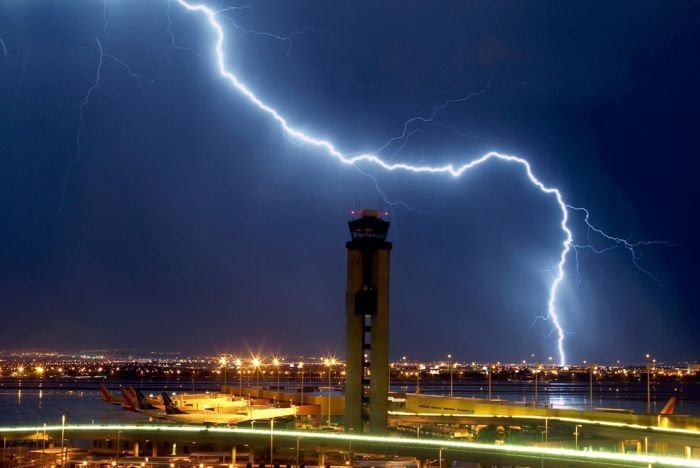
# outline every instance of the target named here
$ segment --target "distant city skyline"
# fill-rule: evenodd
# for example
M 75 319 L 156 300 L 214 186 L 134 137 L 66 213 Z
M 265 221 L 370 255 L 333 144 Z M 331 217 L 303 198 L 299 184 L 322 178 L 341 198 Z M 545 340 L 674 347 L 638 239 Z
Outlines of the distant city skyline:
M 345 355 L 322 352 L 303 354 L 283 351 L 273 352 L 262 350 L 255 352 L 248 350 L 233 350 L 221 352 L 206 352 L 190 353 L 174 350 L 104 349 L 75 349 L 71 350 L 19 348 L 15 349 L 0 349 L 0 368 L 2 368 L 2 359 L 30 360 L 75 358 L 86 361 L 96 361 L 112 359 L 142 361 L 152 360 L 157 361 L 198 360 L 202 362 L 215 363 L 226 357 L 229 367 L 237 367 L 236 361 L 239 360 L 248 365 L 254 360 L 258 360 L 262 363 L 271 365 L 274 360 L 278 360 L 286 365 L 302 362 L 317 362 L 323 364 L 323 361 L 331 357 L 341 363 L 345 361 Z M 472 359 L 468 356 L 453 355 L 451 359 L 446 355 L 409 355 L 392 352 L 389 362 L 396 364 L 421 362 L 426 363 L 446 363 L 451 361 L 462 366 L 467 366 L 485 363 L 511 366 L 526 365 L 540 365 L 550 367 L 631 366 L 644 366 L 651 362 L 660 366 L 695 365 L 700 371 L 700 359 L 693 360 L 661 359 L 651 355 L 648 359 L 644 355 L 637 359 L 600 361 L 585 359 L 562 366 L 557 363 L 553 356 L 528 356 L 521 359 L 491 360 Z

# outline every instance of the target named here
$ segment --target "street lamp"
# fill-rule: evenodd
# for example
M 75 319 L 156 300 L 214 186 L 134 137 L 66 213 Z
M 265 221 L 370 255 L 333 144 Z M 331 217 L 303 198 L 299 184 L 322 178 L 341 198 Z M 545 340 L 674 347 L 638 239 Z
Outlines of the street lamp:
M 591 365 L 589 368 L 589 405 L 592 409 L 593 407 L 593 378 L 595 371 L 598 368 Z
M 450 397 L 453 397 L 453 376 L 452 359 L 452 355 L 448 353 L 447 358 L 448 356 L 448 362 L 450 374 Z
M 274 438 L 273 434 L 274 426 L 274 418 L 271 418 L 270 421 L 270 464 L 274 466 L 273 458 L 274 456 Z
M 576 424 L 575 427 L 575 433 L 574 431 L 575 439 L 575 449 L 578 450 L 578 438 L 580 433 L 579 432 L 579 428 L 583 426 L 580 424 Z
M 417 376 L 416 388 L 416 392 L 414 393 L 419 394 L 420 392 L 420 379 L 421 373 L 425 368 L 424 364 L 419 364 L 417 367 L 416 378 Z
M 117 464 L 119 463 L 120 449 L 120 437 L 121 431 L 118 431 L 117 434 L 117 440 L 116 447 L 117 445 L 116 456 L 116 460 Z
M 652 362 L 655 363 L 657 359 L 650 360 L 651 356 L 648 352 L 645 356 L 647 360 L 647 414 L 651 414 L 651 396 L 650 398 L 651 390 L 650 382 L 651 376 L 651 368 Z
M 252 364 L 255 370 L 256 374 L 256 387 L 259 387 L 260 371 L 260 367 L 262 363 L 260 359 L 257 357 L 253 357 L 252 360 Z
M 299 361 L 298 366 L 298 367 L 300 371 L 301 381 L 301 391 L 300 402 L 302 406 L 304 403 L 304 369 L 303 371 L 304 363 Z
M 488 377 L 488 400 L 491 401 L 492 397 L 492 371 L 493 365 L 488 365 L 490 366 L 484 366 L 483 369 L 487 371 Z
M 61 466 L 64 466 L 65 462 L 64 442 L 65 440 L 65 430 L 66 416 L 67 415 L 63 414 L 61 420 Z
M 242 360 L 238 357 L 235 361 L 235 363 L 238 369 L 239 377 L 239 397 L 242 398 Z
M 219 360 L 219 364 L 223 367 L 224 373 L 224 387 L 227 386 L 227 364 L 228 364 L 226 356 L 222 356 Z
M 328 425 L 331 426 L 331 387 L 332 383 L 331 382 L 331 378 L 332 366 L 336 364 L 336 358 L 327 358 L 323 361 L 328 367 Z
M 280 361 L 276 356 L 273 360 L 273 364 L 276 369 L 277 375 L 277 392 L 279 392 L 280 388 Z

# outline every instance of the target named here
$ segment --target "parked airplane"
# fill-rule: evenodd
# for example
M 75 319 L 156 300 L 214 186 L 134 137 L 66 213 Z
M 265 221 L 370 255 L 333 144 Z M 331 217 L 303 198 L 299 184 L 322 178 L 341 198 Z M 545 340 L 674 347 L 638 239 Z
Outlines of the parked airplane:
M 104 384 L 100 384 L 99 389 L 102 399 L 107 402 L 112 404 L 119 405 L 124 405 L 124 398 L 121 396 L 115 395 L 110 392 Z
M 184 410 L 177 407 L 167 393 L 163 392 L 162 396 L 165 408 L 166 418 L 174 421 L 190 423 L 199 423 L 222 424 L 233 425 L 250 419 L 244 414 L 231 414 L 219 413 L 209 410 Z
M 166 416 L 162 411 L 163 408 L 161 404 L 160 409 L 156 406 L 145 400 L 145 398 L 141 392 L 134 389 L 130 386 L 121 389 L 124 400 L 124 407 L 132 411 L 138 412 L 150 417 L 163 418 Z

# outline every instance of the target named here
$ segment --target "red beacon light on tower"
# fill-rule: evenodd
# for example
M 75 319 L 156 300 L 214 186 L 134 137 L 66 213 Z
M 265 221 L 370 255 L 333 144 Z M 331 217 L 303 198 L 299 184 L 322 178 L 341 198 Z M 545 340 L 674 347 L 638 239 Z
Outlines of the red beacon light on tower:
M 357 218 L 366 218 L 385 219 L 390 217 L 390 212 L 386 210 L 368 209 L 351 209 L 349 212 L 350 220 L 354 220 Z

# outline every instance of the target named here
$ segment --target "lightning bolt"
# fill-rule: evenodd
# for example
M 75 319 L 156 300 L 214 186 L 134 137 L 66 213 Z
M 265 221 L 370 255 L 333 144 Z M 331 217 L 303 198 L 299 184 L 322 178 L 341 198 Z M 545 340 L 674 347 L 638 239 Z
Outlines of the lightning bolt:
M 524 171 L 530 182 L 542 192 L 553 197 L 561 213 L 560 227 L 564 235 L 555 278 L 550 286 L 547 304 L 547 316 L 552 322 L 557 333 L 557 347 L 561 365 L 567 361 L 563 345 L 565 336 L 556 307 L 557 292 L 565 276 L 564 268 L 568 254 L 572 248 L 573 235 L 568 225 L 569 213 L 563 197 L 559 189 L 547 186 L 535 176 L 530 163 L 525 159 L 515 156 L 492 151 L 460 165 L 449 164 L 440 166 L 416 165 L 399 162 L 387 162 L 375 154 L 365 153 L 352 156 L 343 153 L 330 142 L 307 134 L 295 128 L 276 110 L 257 96 L 232 72 L 227 68 L 224 51 L 225 30 L 218 19 L 218 12 L 204 5 L 189 2 L 185 0 L 176 0 L 186 10 L 202 14 L 216 34 L 216 42 L 214 48 L 219 74 L 230 82 L 233 88 L 248 99 L 253 105 L 276 121 L 289 137 L 303 144 L 315 147 L 344 164 L 354 166 L 364 163 L 377 166 L 388 171 L 403 171 L 415 173 L 444 174 L 458 177 L 467 172 L 490 161 L 501 161 L 517 165 Z
M 201 58 L 203 58 L 197 51 L 191 48 L 183 47 L 177 44 L 176 41 L 175 35 L 172 31 L 173 24 L 172 20 L 171 11 L 172 0 L 168 0 L 166 12 L 167 22 L 166 32 L 170 39 L 170 48 L 168 52 L 168 60 L 172 63 L 172 53 L 173 49 L 192 52 L 193 53 Z M 227 11 L 227 9 L 222 9 L 224 10 L 219 10 L 219 12 Z
M 0 38 L 0 50 L 2 51 L 3 57 L 6 57 L 11 56 L 13 55 L 9 53 L 7 49 L 6 44 L 2 38 Z
M 78 108 L 78 128 L 75 137 L 75 144 L 74 157 L 67 167 L 63 181 L 60 201 L 59 210 L 63 210 L 65 203 L 65 199 L 69 181 L 74 166 L 79 163 L 82 157 L 81 150 L 81 140 L 85 125 L 85 119 L 84 112 L 86 107 L 90 102 L 92 96 L 100 87 L 101 76 L 105 59 L 108 59 L 125 70 L 129 77 L 135 80 L 139 88 L 149 97 L 154 97 L 143 87 L 152 85 L 155 81 L 147 78 L 133 71 L 131 67 L 125 62 L 116 56 L 105 51 L 101 42 L 98 38 L 95 38 L 99 55 L 94 80 L 81 100 L 67 109 L 68 110 Z M 107 6 L 107 1 L 105 0 L 103 8 L 103 32 L 107 30 L 108 25 Z M 63 128 L 63 119 L 62 119 L 59 133 L 60 134 Z M 22 77 L 24 74 L 24 69 L 23 67 Z
M 404 122 L 402 132 L 400 135 L 391 138 L 383 145 L 373 152 L 376 154 L 380 154 L 397 142 L 401 142 L 399 148 L 392 153 L 392 157 L 398 153 L 404 148 L 411 136 L 420 131 L 419 129 L 409 130 L 416 123 L 430 124 L 444 128 L 455 133 L 459 136 L 487 141 L 487 140 L 466 133 L 449 124 L 436 120 L 439 113 L 454 104 L 467 102 L 472 99 L 483 95 L 488 92 L 496 78 L 495 75 L 491 75 L 488 81 L 481 89 L 461 97 L 448 100 L 438 106 L 434 107 L 430 115 L 424 116 L 415 116 L 410 118 Z
M 285 54 L 289 59 L 294 47 L 294 37 L 308 33 L 316 34 L 321 33 L 327 33 L 330 31 L 317 29 L 312 26 L 308 25 L 301 29 L 292 32 L 285 36 L 268 32 L 252 30 L 239 25 L 232 17 L 222 14 L 229 11 L 234 11 L 251 10 L 251 6 L 245 5 L 247 6 L 230 6 L 216 11 L 217 15 L 223 18 L 231 23 L 235 29 L 244 34 L 259 36 L 279 41 L 287 44 L 287 50 Z
M 95 79 L 82 99 L 72 107 L 78 107 L 79 111 L 79 125 L 76 134 L 76 147 L 74 153 L 74 158 L 67 167 L 64 177 L 60 202 L 59 209 L 63 210 L 65 202 L 65 198 L 70 177 L 73 167 L 81 161 L 81 139 L 85 124 L 84 110 L 89 103 L 94 92 L 99 88 L 100 84 L 101 74 L 105 55 L 100 40 L 95 38 L 99 53 L 98 64 L 95 75 Z
M 281 113 L 254 93 L 227 67 L 224 49 L 226 34 L 220 19 L 231 21 L 236 28 L 245 33 L 262 35 L 288 42 L 291 48 L 293 35 L 283 36 L 246 30 L 237 25 L 224 12 L 241 9 L 246 7 L 232 7 L 215 10 L 205 5 L 187 0 L 167 0 L 167 17 L 168 23 L 166 31 L 170 38 L 171 49 L 194 50 L 177 45 L 172 30 L 171 5 L 174 1 L 187 11 L 202 15 L 216 36 L 213 48 L 216 65 L 219 73 L 233 88 L 253 105 L 277 123 L 287 138 L 299 145 L 305 145 L 313 147 L 341 163 L 353 167 L 368 176 L 363 170 L 365 166 L 378 168 L 387 171 L 398 171 L 423 174 L 445 175 L 457 178 L 470 171 L 491 162 L 499 162 L 515 165 L 540 192 L 551 197 L 558 207 L 561 217 L 559 223 L 563 238 L 560 244 L 559 259 L 554 269 L 555 275 L 549 287 L 547 305 L 547 314 L 543 318 L 551 321 L 553 328 L 550 333 L 556 332 L 559 361 L 562 366 L 567 362 L 564 347 L 565 334 L 557 308 L 557 294 L 564 279 L 567 259 L 571 250 L 588 249 L 595 253 L 603 253 L 615 248 L 625 248 L 630 252 L 634 265 L 642 272 L 655 279 L 652 274 L 640 266 L 638 250 L 641 246 L 668 244 L 663 241 L 649 241 L 631 242 L 622 238 L 609 235 L 591 223 L 588 210 L 567 204 L 560 190 L 547 185 L 536 176 L 529 161 L 518 156 L 492 151 L 462 163 L 433 166 L 421 163 L 394 162 L 393 157 L 401 151 L 409 138 L 419 130 L 409 128 L 415 123 L 428 123 L 446 128 L 467 136 L 451 126 L 436 120 L 437 114 L 450 105 L 464 102 L 487 92 L 495 79 L 493 75 L 482 89 L 461 98 L 449 100 L 434 109 L 431 115 L 412 118 L 405 122 L 402 135 L 391 139 L 374 153 L 344 153 L 331 142 L 303 132 L 294 127 Z M 85 122 L 84 111 L 95 91 L 99 89 L 100 75 L 105 57 L 126 68 L 131 77 L 138 78 L 124 62 L 104 52 L 101 42 L 96 38 L 99 54 L 99 60 L 94 81 L 81 101 L 75 106 L 79 108 L 79 126 L 76 138 L 75 158 L 66 171 L 61 202 L 62 207 L 71 168 L 80 161 L 80 141 Z M 588 232 L 593 232 L 611 242 L 611 246 L 597 250 L 589 240 L 587 244 L 575 244 L 572 230 L 569 225 L 571 212 L 583 213 Z M 401 142 L 399 148 L 392 153 L 390 161 L 379 155 L 395 142 Z M 107 1 L 104 0 L 103 16 L 104 20 L 103 32 L 107 29 Z M 4 43 L 0 40 L 1 50 L 8 56 Z
M 588 230 L 594 232 L 606 240 L 612 242 L 609 246 L 602 248 L 598 248 L 594 246 L 589 237 L 588 244 L 583 245 L 575 244 L 571 245 L 576 251 L 585 249 L 597 254 L 602 254 L 607 253 L 618 248 L 624 248 L 629 252 L 633 265 L 641 272 L 657 283 L 661 284 L 659 280 L 650 272 L 642 267 L 639 263 L 642 255 L 638 253 L 639 247 L 662 245 L 668 246 L 673 244 L 667 241 L 656 240 L 631 242 L 623 238 L 610 235 L 594 225 L 590 222 L 590 212 L 585 208 L 566 205 L 567 209 L 584 213 L 584 222 Z M 577 258 L 577 272 L 578 270 L 578 256 Z
M 107 0 L 103 0 L 103 8 L 102 12 L 103 20 L 103 25 L 102 32 L 106 32 L 108 28 L 109 24 L 108 15 L 108 5 Z

